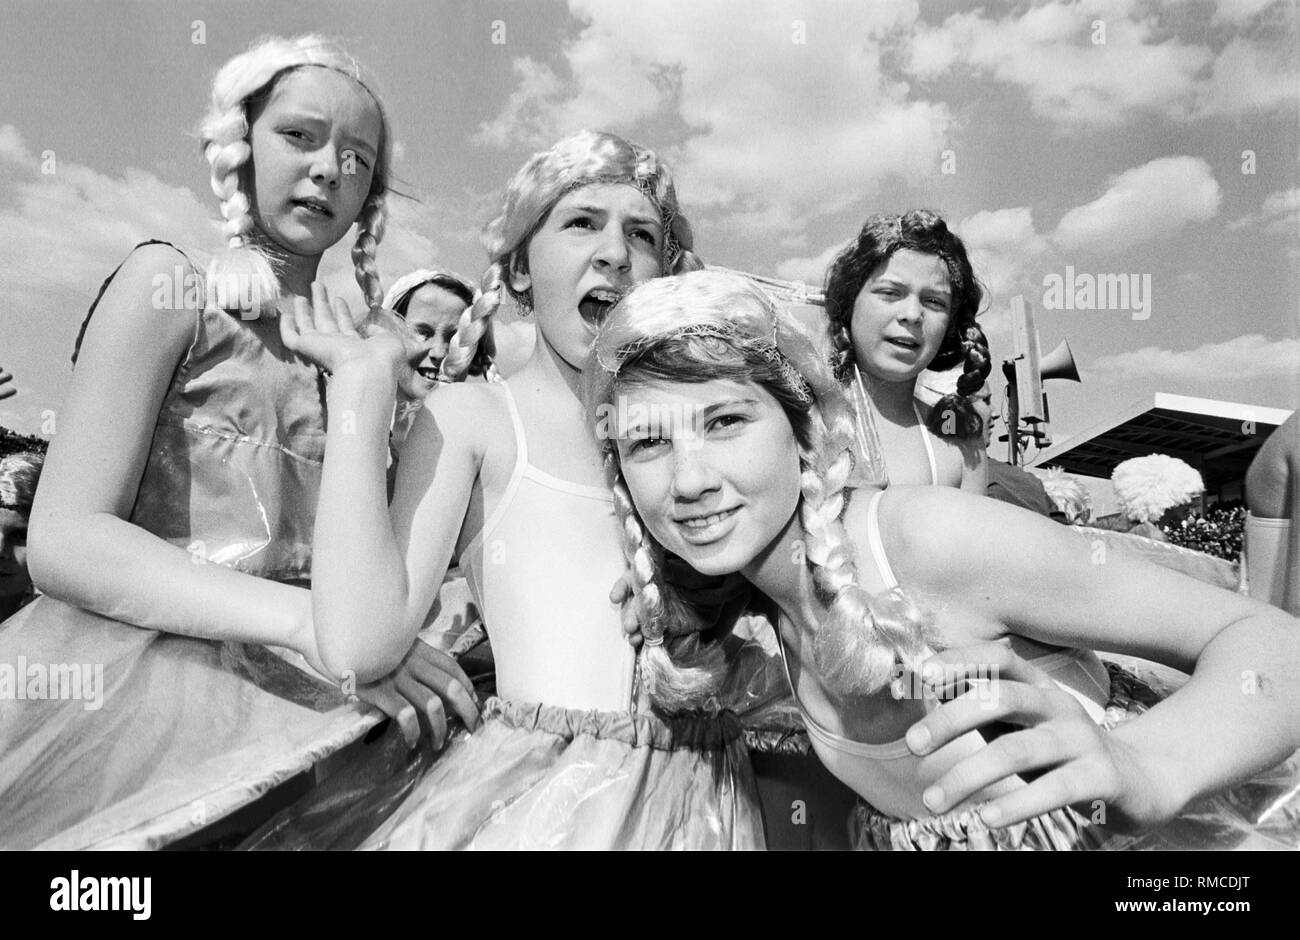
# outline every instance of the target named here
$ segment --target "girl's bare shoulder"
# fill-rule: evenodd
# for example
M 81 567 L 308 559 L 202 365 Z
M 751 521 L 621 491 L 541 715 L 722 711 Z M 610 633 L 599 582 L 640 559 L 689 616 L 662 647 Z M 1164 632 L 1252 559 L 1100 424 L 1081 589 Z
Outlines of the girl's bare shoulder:
M 471 450 L 480 460 L 491 459 L 503 443 L 513 440 L 513 427 L 505 391 L 499 383 L 469 380 L 438 387 L 425 401 L 424 409 L 428 412 L 446 441 Z

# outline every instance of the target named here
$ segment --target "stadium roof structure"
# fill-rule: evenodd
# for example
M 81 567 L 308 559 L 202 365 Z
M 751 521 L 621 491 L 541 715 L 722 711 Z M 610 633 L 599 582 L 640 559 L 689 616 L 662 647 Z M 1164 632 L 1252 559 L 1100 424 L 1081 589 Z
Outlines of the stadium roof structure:
M 1208 492 L 1242 480 L 1256 452 L 1273 430 L 1290 416 L 1291 410 L 1158 393 L 1152 397 L 1140 400 L 1117 415 L 1038 454 L 1028 465 L 1035 467 L 1058 466 L 1071 473 L 1109 478 L 1115 466 L 1128 458 L 1158 453 L 1180 458 L 1201 472 Z

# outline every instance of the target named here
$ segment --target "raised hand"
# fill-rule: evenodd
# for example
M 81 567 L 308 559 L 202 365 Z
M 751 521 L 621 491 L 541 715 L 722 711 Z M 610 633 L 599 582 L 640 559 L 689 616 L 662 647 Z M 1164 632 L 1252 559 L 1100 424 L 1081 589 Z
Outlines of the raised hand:
M 390 366 L 398 376 L 405 362 L 405 349 L 401 338 L 392 331 L 363 324 L 366 334 L 360 332 L 345 301 L 337 298 L 330 299 L 323 285 L 316 281 L 312 286 L 313 299 L 310 303 L 304 298 L 294 297 L 291 310 L 279 316 L 281 336 L 285 346 L 332 374 L 351 362 L 372 361 Z
M 1007 826 L 1067 805 L 1075 805 L 1085 818 L 1096 819 L 1100 808 L 1106 825 L 1121 831 L 1142 828 L 1172 817 L 1179 807 L 1165 805 L 1156 776 L 1147 772 L 1138 754 L 1094 723 L 1080 703 L 1047 675 L 998 642 L 946 650 L 925 660 L 921 674 L 928 687 L 943 700 L 955 695 L 910 728 L 905 739 L 914 754 L 927 755 L 963 734 L 998 721 L 1020 726 L 1020 730 L 1005 733 L 949 769 L 922 795 L 927 808 L 936 813 L 946 812 L 989 785 L 1016 775 L 1033 775 L 1032 781 L 981 806 L 980 815 L 988 826 Z
M 0 401 L 16 395 L 17 391 L 13 383 L 13 375 L 0 366 Z

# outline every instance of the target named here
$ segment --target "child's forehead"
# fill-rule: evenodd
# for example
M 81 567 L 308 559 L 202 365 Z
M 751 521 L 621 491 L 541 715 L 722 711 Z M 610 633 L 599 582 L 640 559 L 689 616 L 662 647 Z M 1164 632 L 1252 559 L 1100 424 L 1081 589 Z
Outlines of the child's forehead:
M 662 221 L 659 208 L 643 191 L 630 183 L 607 181 L 596 181 L 575 187 L 559 198 L 552 209 L 552 213 L 585 208 L 634 216 L 660 225 Z
M 906 248 L 900 248 L 879 264 L 871 274 L 870 279 L 875 280 L 883 278 L 915 280 L 929 283 L 932 286 L 948 289 L 950 285 L 949 271 L 945 260 L 940 255 Z
M 438 318 L 456 320 L 467 305 L 464 299 L 450 290 L 435 283 L 426 283 L 415 290 L 411 295 L 407 308 L 407 318 L 433 319 Z
M 378 104 L 370 92 L 353 79 L 333 69 L 316 66 L 304 66 L 282 75 L 276 83 L 266 104 L 266 111 L 299 113 L 324 118 L 347 125 L 356 133 L 377 140 L 381 132 L 383 120 Z

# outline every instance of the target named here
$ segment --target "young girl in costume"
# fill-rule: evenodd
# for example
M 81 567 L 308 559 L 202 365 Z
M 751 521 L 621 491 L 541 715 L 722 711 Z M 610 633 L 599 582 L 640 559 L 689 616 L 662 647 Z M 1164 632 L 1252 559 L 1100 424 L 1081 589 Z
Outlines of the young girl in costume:
M 858 408 L 872 410 L 890 483 L 954 486 L 983 495 L 987 470 L 981 423 L 972 402 L 990 372 L 988 344 L 976 320 L 982 294 L 961 240 L 932 211 L 914 210 L 901 215 L 870 216 L 853 243 L 838 255 L 827 274 L 825 297 L 836 376 L 848 387 Z M 916 381 L 924 370 L 943 371 L 963 367 L 954 392 L 929 405 L 917 400 Z
M 804 332 L 755 287 L 732 275 L 701 272 L 640 286 L 616 307 L 598 335 L 583 381 L 592 423 L 606 429 L 616 507 L 639 547 L 630 557 L 650 645 L 676 624 L 671 587 L 659 576 L 662 553 L 671 551 L 705 575 L 740 572 L 771 602 L 791 685 L 821 761 L 875 808 L 859 808 L 855 821 L 858 844 L 875 848 L 1061 848 L 1094 845 L 1099 834 L 1068 805 L 1103 806 L 1108 824 L 1144 828 L 1171 819 L 1194 799 L 1279 763 L 1300 745 L 1300 635 L 1293 617 L 1157 567 L 1113 557 L 1097 565 L 1090 546 L 1053 522 L 997 502 L 931 486 L 846 489 L 854 446 L 852 407 Z M 1183 688 L 1141 715 L 1102 732 L 1104 696 L 1061 687 L 1029 656 L 1038 644 L 1083 645 L 1154 658 L 1195 674 Z M 662 681 L 706 693 L 709 682 L 661 659 Z M 932 691 L 969 678 L 970 691 L 939 705 Z M 1019 726 L 988 743 L 978 733 L 997 721 Z M 1252 694 L 1241 694 L 1247 675 L 1266 677 Z
M 34 580 L 46 594 L 0 627 L 0 664 L 79 664 L 97 696 L 46 693 L 0 704 L 0 845 L 30 847 L 61 833 L 57 846 L 93 845 L 129 833 L 138 845 L 157 845 L 221 817 L 366 730 L 363 723 L 343 730 L 326 711 L 343 704 L 343 695 L 262 653 L 213 640 L 284 647 L 319 665 L 305 584 L 312 574 L 311 539 L 325 437 L 325 380 L 317 368 L 285 351 L 275 318 L 310 292 L 322 253 L 358 227 L 351 258 L 368 305 L 381 299 L 374 250 L 382 235 L 391 137 L 382 107 L 347 54 L 316 36 L 261 41 L 218 71 L 201 134 L 229 245 L 203 274 L 176 248 L 158 240 L 139 245 L 103 285 L 77 340 L 76 368 L 32 513 L 29 561 Z M 384 690 L 391 711 L 403 710 L 391 688 Z M 257 662 L 267 688 L 248 680 Z
M 362 342 L 346 317 L 325 303 L 298 314 L 285 341 L 333 373 L 328 408 L 357 415 L 355 435 L 330 430 L 315 537 L 314 621 L 323 662 L 335 675 L 350 670 L 363 680 L 389 672 L 410 645 L 454 555 L 466 572 L 492 642 L 498 695 L 478 709 L 458 683 L 443 682 L 444 699 L 475 733 L 458 735 L 369 844 L 382 847 L 704 848 L 762 846 L 763 838 L 747 756 L 731 716 L 662 719 L 644 707 L 636 686 L 636 654 L 625 639 L 619 610 L 608 597 L 623 568 L 619 526 L 577 392 L 581 368 L 597 328 L 616 300 L 637 283 L 699 266 L 668 170 L 653 152 L 608 134 L 582 132 L 531 158 L 508 185 L 501 212 L 484 230 L 490 262 L 474 305 L 464 315 L 442 368 L 451 379 L 464 375 L 498 306 L 511 299 L 536 319 L 539 340 L 527 365 L 504 382 L 452 384 L 429 396 L 404 445 L 391 511 L 384 498 L 382 454 L 395 390 L 396 350 L 378 338 Z M 430 718 L 441 735 L 446 715 L 435 699 Z

